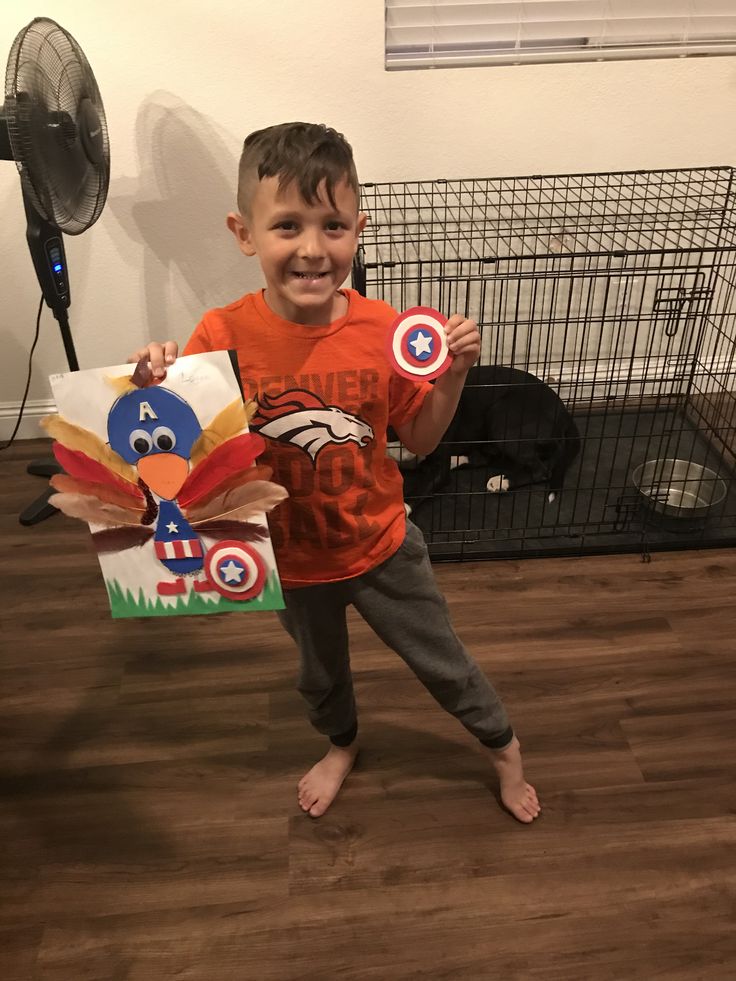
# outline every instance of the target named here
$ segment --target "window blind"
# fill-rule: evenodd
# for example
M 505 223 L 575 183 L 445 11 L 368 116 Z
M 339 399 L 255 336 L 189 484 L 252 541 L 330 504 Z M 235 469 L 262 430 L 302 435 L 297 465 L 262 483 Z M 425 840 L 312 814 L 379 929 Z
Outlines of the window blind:
M 386 68 L 393 69 L 596 60 L 736 54 L 736 3 L 732 0 L 514 0 L 385 0 L 386 20 Z

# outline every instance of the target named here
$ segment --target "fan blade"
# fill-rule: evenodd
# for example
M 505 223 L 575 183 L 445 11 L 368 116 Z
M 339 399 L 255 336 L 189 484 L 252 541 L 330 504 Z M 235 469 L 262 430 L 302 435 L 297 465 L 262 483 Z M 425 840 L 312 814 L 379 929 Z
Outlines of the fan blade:
M 5 106 L 10 142 L 26 193 L 40 214 L 68 234 L 79 234 L 97 220 L 105 202 L 109 181 L 109 145 L 104 108 L 92 70 L 74 38 L 49 18 L 36 18 L 15 39 L 8 62 Z
M 9 136 L 7 119 L 4 109 L 0 107 L 0 159 L 5 160 L 13 160 L 13 154 Z
M 50 190 L 54 220 L 61 229 L 72 219 L 77 209 L 91 170 L 91 165 L 88 161 L 71 116 L 61 120 L 58 113 L 46 113 L 36 109 L 33 130 L 35 155 L 45 174 L 45 182 Z

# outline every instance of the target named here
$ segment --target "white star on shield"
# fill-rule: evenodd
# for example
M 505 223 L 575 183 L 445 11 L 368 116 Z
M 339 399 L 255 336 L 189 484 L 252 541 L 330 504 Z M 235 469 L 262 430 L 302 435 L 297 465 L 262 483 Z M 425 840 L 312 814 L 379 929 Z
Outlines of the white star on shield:
M 423 353 L 431 353 L 431 336 L 425 336 L 420 331 L 415 339 L 410 342 L 410 346 L 414 348 L 416 357 Z
M 228 564 L 222 566 L 220 572 L 225 582 L 232 583 L 232 582 L 239 583 L 241 582 L 244 574 L 244 569 L 240 567 L 231 559 Z

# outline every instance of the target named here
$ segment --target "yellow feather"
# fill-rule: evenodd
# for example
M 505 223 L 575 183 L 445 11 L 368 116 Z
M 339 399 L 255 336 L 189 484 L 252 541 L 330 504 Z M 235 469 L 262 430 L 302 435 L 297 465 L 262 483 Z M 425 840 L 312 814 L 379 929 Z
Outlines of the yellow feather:
M 132 382 L 132 375 L 114 377 L 110 376 L 105 376 L 105 382 L 112 387 L 119 397 L 128 393 L 128 392 L 136 390 L 137 386 Z
M 113 450 L 96 435 L 90 431 L 69 422 L 59 415 L 52 415 L 42 418 L 41 424 L 45 431 L 65 447 L 72 450 L 79 450 L 92 459 L 102 464 L 114 473 L 133 484 L 137 483 L 138 477 L 135 468 L 128 464 Z
M 193 468 L 213 451 L 220 444 L 246 430 L 248 421 L 246 408 L 240 399 L 235 399 L 216 415 L 209 425 L 203 429 L 200 435 L 193 445 L 190 455 Z

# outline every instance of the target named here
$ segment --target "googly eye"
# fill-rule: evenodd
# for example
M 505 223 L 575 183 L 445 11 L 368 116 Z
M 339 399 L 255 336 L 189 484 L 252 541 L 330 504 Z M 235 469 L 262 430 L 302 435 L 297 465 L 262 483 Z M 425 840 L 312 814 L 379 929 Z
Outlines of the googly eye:
M 147 454 L 151 449 L 153 445 L 151 435 L 144 430 L 140 429 L 136 429 L 129 435 L 129 443 L 132 449 L 137 453 L 141 455 Z
M 171 451 L 176 446 L 176 437 L 174 433 L 169 427 L 164 426 L 160 426 L 153 430 L 152 436 L 154 445 L 159 449 L 165 452 Z

